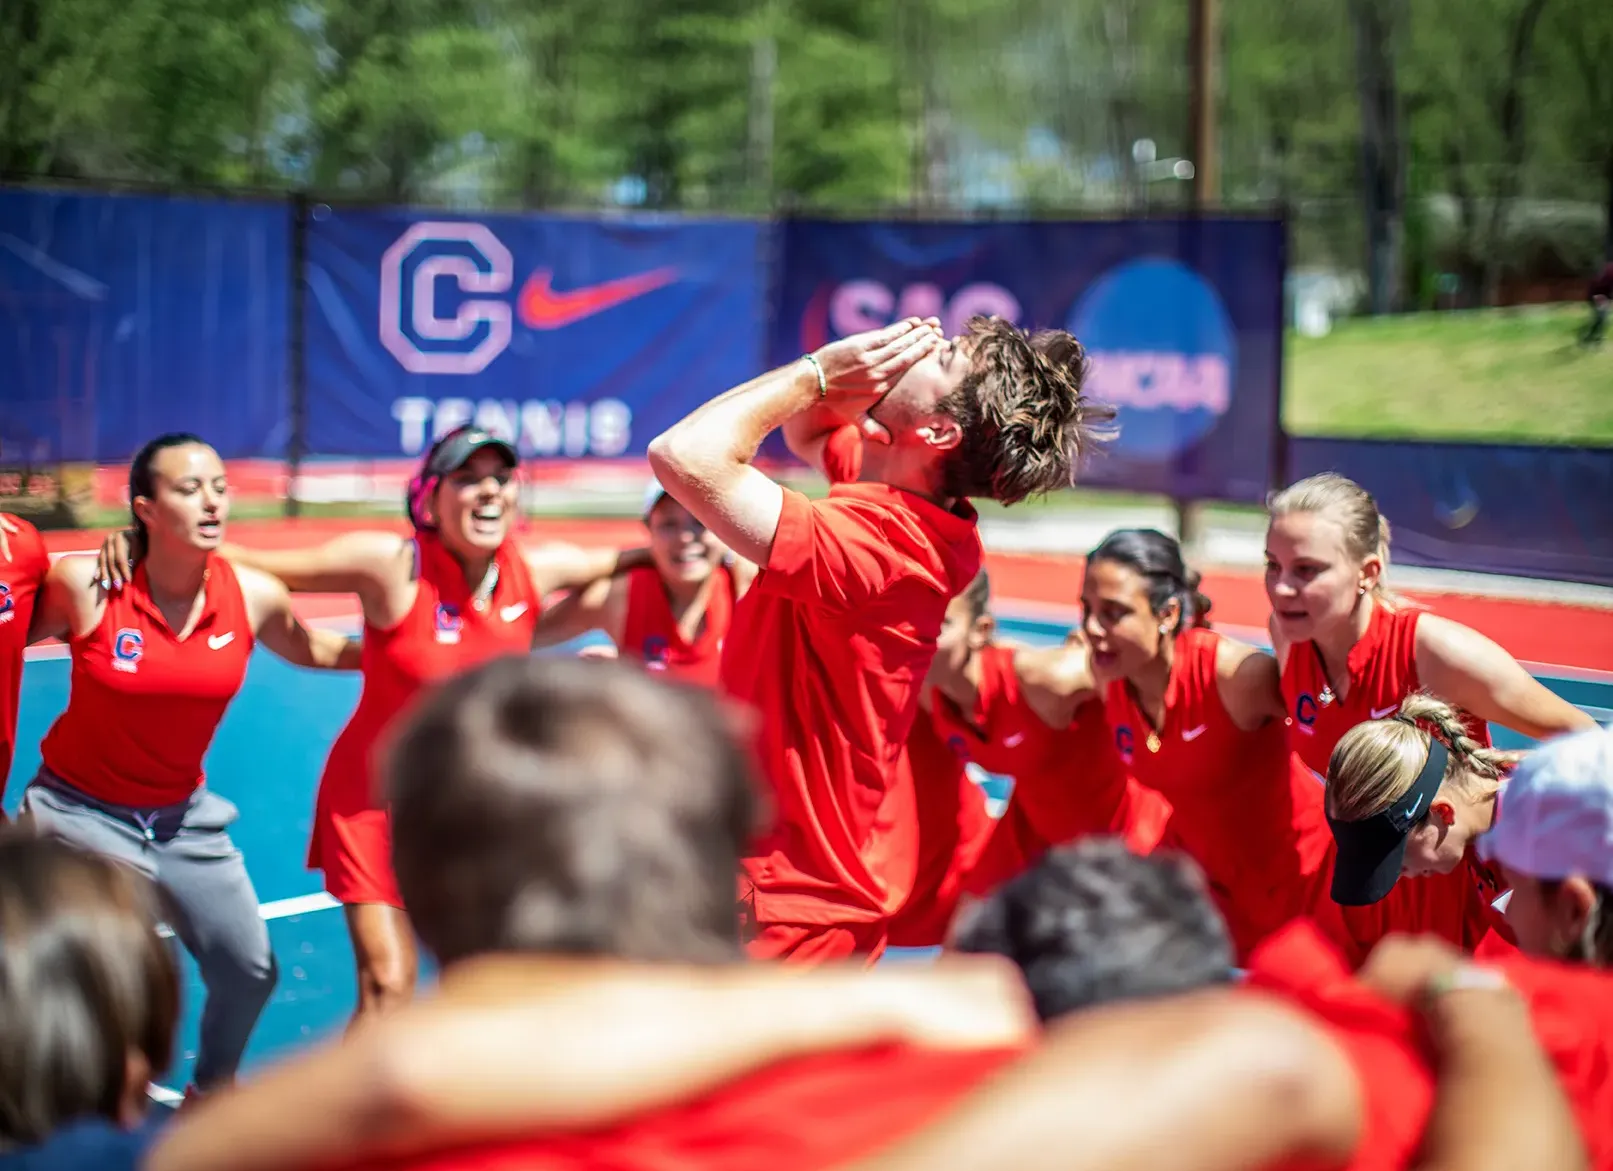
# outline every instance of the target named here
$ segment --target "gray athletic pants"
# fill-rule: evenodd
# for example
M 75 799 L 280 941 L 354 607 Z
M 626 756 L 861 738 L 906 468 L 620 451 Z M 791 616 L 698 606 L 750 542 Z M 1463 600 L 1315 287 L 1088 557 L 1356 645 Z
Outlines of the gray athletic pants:
M 196 961 L 207 991 L 193 1081 L 202 1090 L 233 1078 L 252 1032 L 276 985 L 277 967 L 244 859 L 227 832 L 240 813 L 230 801 L 203 787 L 182 804 L 143 809 L 105 803 L 79 791 L 43 769 L 25 792 L 21 809 L 37 831 L 132 866 L 154 881 L 161 893 L 169 926 Z

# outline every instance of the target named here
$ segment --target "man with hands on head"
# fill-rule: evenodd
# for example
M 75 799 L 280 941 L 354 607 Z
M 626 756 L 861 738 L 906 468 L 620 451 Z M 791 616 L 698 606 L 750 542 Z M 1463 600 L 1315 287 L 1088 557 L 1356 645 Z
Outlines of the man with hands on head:
M 740 896 L 756 928 L 752 956 L 810 962 L 883 952 L 887 921 L 909 895 L 917 864 L 917 817 L 911 777 L 898 766 L 946 606 L 974 578 L 983 557 L 970 496 L 986 496 L 1008 503 L 1071 484 L 1080 460 L 1098 438 L 1096 426 L 1113 415 L 1082 395 L 1087 360 L 1079 342 L 1063 331 L 1028 334 L 999 319 L 974 319 L 961 337 L 945 338 L 935 320 L 912 319 L 843 339 L 712 399 L 651 443 L 649 457 L 660 484 L 735 554 L 762 567 L 756 583 L 736 607 L 721 666 L 720 687 L 758 713 L 756 749 L 774 797 L 775 822 L 744 862 Z M 835 481 L 826 499 L 813 501 L 768 479 L 752 463 L 765 436 L 781 426 L 792 451 Z

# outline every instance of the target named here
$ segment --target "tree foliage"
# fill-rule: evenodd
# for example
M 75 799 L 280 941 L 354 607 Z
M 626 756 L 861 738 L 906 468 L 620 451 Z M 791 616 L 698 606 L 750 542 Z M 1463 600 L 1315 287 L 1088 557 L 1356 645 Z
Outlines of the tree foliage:
M 1165 206 L 1185 201 L 1188 187 L 1134 146 L 1145 138 L 1166 162 L 1187 153 L 1187 0 L 680 0 L 125 0 L 5 0 L 0 26 L 0 172 L 9 175 L 311 191 L 331 196 L 481 207 L 642 207 L 707 211 L 953 211 Z M 1245 0 L 1222 4 L 1221 169 L 1224 202 L 1294 207 L 1299 257 L 1364 269 L 1375 254 L 1396 302 L 1416 301 L 1437 271 L 1456 271 L 1470 288 L 1493 294 L 1506 268 L 1549 239 L 1565 272 L 1589 263 L 1613 234 L 1613 9 L 1604 0 Z

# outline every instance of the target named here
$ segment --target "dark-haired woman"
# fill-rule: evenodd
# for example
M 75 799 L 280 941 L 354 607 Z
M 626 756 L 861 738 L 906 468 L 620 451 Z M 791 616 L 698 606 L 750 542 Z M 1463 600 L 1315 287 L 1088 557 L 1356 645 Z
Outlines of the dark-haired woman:
M 33 627 L 37 637 L 65 637 L 72 655 L 69 703 L 41 744 L 42 767 L 23 797 L 22 813 L 40 831 L 127 863 L 150 876 L 168 900 L 172 929 L 196 960 L 208 991 L 195 1070 L 195 1086 L 203 1091 L 231 1079 L 277 977 L 269 938 L 244 861 L 227 831 L 238 815 L 237 807 L 204 784 L 203 760 L 225 711 L 241 687 L 253 646 L 260 642 L 294 666 L 356 669 L 358 649 L 338 634 L 305 629 L 293 613 L 285 586 L 263 572 L 233 565 L 219 553 L 230 505 L 225 469 L 216 452 L 195 435 L 176 433 L 155 438 L 136 455 L 130 470 L 131 509 L 147 554 L 125 588 L 113 595 L 101 587 L 92 558 L 68 556 L 49 573 Z
M 644 560 L 642 552 L 591 551 L 553 543 L 523 551 L 516 536 L 518 455 L 511 445 L 478 428 L 465 426 L 445 434 L 428 450 L 405 495 L 413 535 L 357 530 L 313 548 L 269 551 L 231 546 L 226 553 L 233 562 L 273 575 L 294 592 L 356 594 L 363 614 L 363 689 L 356 709 L 333 745 L 321 778 L 308 855 L 309 868 L 323 871 L 326 892 L 344 905 L 355 954 L 359 989 L 358 1016 L 410 999 L 419 966 L 412 935 L 392 873 L 389 819 L 378 789 L 372 754 L 393 721 L 424 687 L 502 655 L 529 653 L 544 597 L 557 590 L 577 588 Z M 102 565 L 117 565 L 123 558 L 111 539 Z
M 1323 787 L 1288 747 L 1276 660 L 1255 648 L 1240 644 L 1208 628 L 1209 601 L 1198 590 L 1198 575 L 1186 569 L 1177 541 L 1155 530 L 1135 529 L 1112 532 L 1088 557 L 1082 591 L 1084 629 L 1091 647 L 1093 672 L 1105 686 L 1105 712 L 1119 752 L 1139 782 L 1160 792 L 1175 810 L 1159 848 L 1181 848 L 1203 866 L 1241 956 L 1286 921 L 1326 904 L 1325 881 L 1332 843 L 1323 808 Z

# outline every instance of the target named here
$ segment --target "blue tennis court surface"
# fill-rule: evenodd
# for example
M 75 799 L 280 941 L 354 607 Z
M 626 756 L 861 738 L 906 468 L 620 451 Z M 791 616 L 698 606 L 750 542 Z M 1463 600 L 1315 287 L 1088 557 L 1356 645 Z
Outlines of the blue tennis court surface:
M 350 714 L 359 693 L 359 676 L 311 673 L 292 668 L 266 653 L 255 654 L 242 692 L 229 711 L 208 758 L 209 784 L 240 807 L 241 816 L 232 833 L 246 858 L 267 918 L 280 967 L 280 983 L 254 1038 L 247 1060 L 260 1060 L 341 1029 L 351 1013 L 356 997 L 351 955 L 343 919 L 321 894 L 318 878 L 304 867 L 315 789 L 328 747 Z M 8 787 L 7 810 L 14 813 L 22 788 L 38 767 L 37 745 L 68 698 L 69 663 L 62 657 L 31 661 L 25 671 L 18 738 L 19 752 Z M 1542 677 L 1547 685 L 1603 722 L 1613 716 L 1613 682 L 1577 677 Z M 180 1042 L 181 1063 L 169 1076 L 169 1085 L 183 1086 L 188 1080 L 202 990 L 194 968 L 186 957 L 185 1013 Z M 999 625 L 1008 637 L 1031 643 L 1048 643 L 1064 637 L 1062 624 L 1000 615 Z M 1529 741 L 1498 729 L 1499 745 L 1522 748 Z M 986 787 L 994 797 L 1006 796 L 1006 785 L 993 779 Z M 892 955 L 892 959 L 917 958 L 928 952 Z

